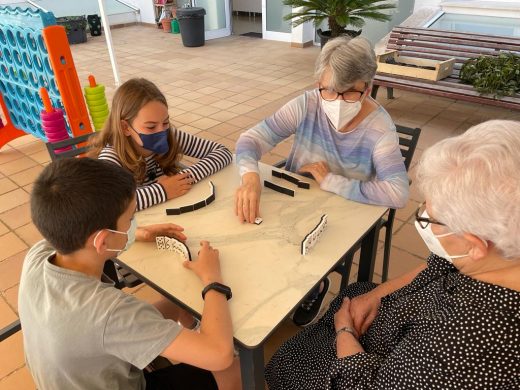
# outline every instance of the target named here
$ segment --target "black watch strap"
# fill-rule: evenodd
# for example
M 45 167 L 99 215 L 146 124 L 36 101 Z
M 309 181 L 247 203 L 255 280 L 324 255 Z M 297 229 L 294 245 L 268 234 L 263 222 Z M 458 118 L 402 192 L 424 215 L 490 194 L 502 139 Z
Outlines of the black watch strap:
M 223 284 L 217 282 L 213 282 L 208 285 L 204 288 L 202 292 L 202 297 L 204 301 L 205 297 L 205 296 L 208 291 L 213 290 L 214 290 L 225 295 L 228 301 L 232 296 L 231 288 Z

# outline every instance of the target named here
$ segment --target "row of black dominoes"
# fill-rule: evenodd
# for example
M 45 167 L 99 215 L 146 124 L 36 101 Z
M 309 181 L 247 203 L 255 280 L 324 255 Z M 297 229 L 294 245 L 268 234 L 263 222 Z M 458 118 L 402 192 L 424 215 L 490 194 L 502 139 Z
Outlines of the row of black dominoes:
M 166 250 L 178 253 L 186 259 L 191 261 L 191 254 L 188 247 L 181 241 L 177 240 L 176 238 L 164 236 L 157 236 L 156 239 L 156 245 L 159 250 Z
M 272 175 L 278 178 L 281 178 L 290 182 L 297 185 L 300 188 L 306 189 L 310 189 L 310 183 L 301 181 L 297 178 L 284 172 L 281 172 L 276 170 L 272 170 Z
M 301 243 L 301 254 L 304 255 L 308 254 L 311 249 L 313 248 L 320 238 L 327 224 L 328 217 L 327 214 L 323 214 L 319 222 L 314 229 L 305 236 Z
M 264 180 L 264 186 L 273 190 L 281 193 L 287 195 L 294 197 L 296 195 L 295 194 L 294 190 L 284 187 L 278 185 L 274 183 L 267 180 Z
M 183 206 L 179 208 L 174 208 L 166 209 L 166 215 L 178 215 L 189 212 L 195 211 L 202 208 L 207 206 L 212 203 L 215 199 L 215 188 L 214 184 L 210 181 L 209 184 L 211 195 L 206 199 L 191 205 Z

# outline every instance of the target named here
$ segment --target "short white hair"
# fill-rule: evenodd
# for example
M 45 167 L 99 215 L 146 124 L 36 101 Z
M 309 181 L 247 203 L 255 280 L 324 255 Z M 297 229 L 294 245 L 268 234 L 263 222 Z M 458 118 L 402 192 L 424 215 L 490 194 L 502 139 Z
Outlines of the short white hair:
M 371 43 L 366 38 L 362 37 L 351 38 L 349 37 L 337 37 L 327 42 L 317 59 L 315 69 L 315 77 L 318 82 L 325 71 L 330 69 L 331 73 L 331 83 L 330 88 L 336 91 L 343 91 L 351 87 L 357 81 L 363 81 L 370 85 L 375 75 L 377 69 L 377 65 L 375 53 Z
M 520 122 L 504 120 L 491 120 L 472 127 L 461 135 L 442 140 L 425 151 L 418 166 L 417 177 L 418 184 L 430 207 L 435 218 L 444 223 L 455 233 L 470 233 L 494 244 L 504 257 L 512 259 L 520 257 Z

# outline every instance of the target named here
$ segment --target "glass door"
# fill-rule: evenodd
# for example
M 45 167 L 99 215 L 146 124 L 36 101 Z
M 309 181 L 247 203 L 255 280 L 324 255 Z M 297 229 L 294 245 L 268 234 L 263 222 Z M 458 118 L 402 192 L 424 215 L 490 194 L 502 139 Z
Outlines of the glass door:
M 265 39 L 282 41 L 291 42 L 292 32 L 292 27 L 290 22 L 283 19 L 283 17 L 291 12 L 291 7 L 282 4 L 281 0 L 262 0 L 262 12 L 263 16 L 262 21 L 262 26 L 263 38 Z
M 205 24 L 205 39 L 207 40 L 219 38 L 231 35 L 231 21 L 230 0 L 192 0 L 191 3 L 192 4 L 197 7 L 201 7 L 205 9 L 206 13 L 204 20 Z M 190 4 L 189 0 L 177 1 L 178 6 L 181 7 L 185 4 Z

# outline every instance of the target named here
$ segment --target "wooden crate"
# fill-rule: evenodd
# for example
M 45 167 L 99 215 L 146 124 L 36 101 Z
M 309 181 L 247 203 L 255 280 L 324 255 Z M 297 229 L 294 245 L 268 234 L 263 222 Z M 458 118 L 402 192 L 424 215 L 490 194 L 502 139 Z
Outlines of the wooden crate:
M 453 67 L 455 62 L 455 58 L 443 61 L 432 60 L 428 59 L 416 58 L 401 56 L 397 50 L 393 50 L 378 56 L 377 57 L 378 72 L 398 75 L 435 81 L 445 78 L 451 75 L 453 71 Z M 419 66 L 417 67 L 410 67 L 397 64 L 392 64 L 386 63 L 386 59 L 393 58 L 395 62 Z M 426 66 L 429 67 L 435 67 L 433 70 L 421 68 Z

